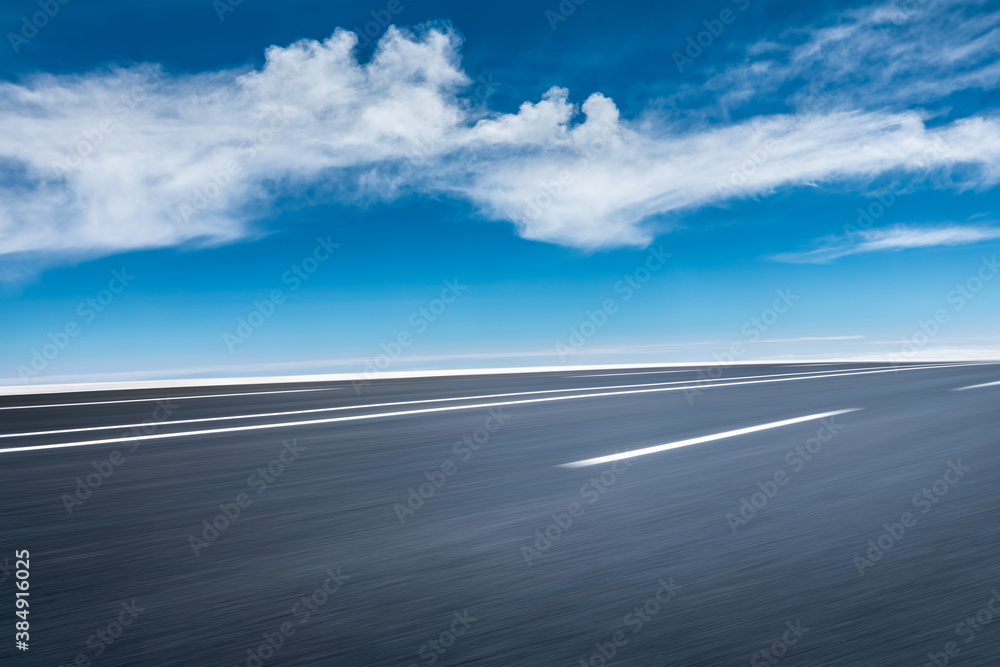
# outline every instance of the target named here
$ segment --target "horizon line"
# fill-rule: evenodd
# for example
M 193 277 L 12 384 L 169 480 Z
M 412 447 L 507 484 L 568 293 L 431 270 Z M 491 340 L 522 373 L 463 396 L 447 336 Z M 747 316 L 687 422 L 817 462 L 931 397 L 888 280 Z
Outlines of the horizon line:
M 2 384 L 15 378 L 0 378 L 0 396 L 15 396 L 96 391 L 121 391 L 143 389 L 281 384 L 308 382 L 374 381 L 381 379 L 396 379 L 430 377 L 448 377 L 472 375 L 497 375 L 561 371 L 572 372 L 579 371 L 654 368 L 702 368 L 755 365 L 781 365 L 805 363 L 818 365 L 844 363 L 892 363 L 899 364 L 977 362 L 986 365 L 1000 363 L 1000 357 L 975 359 L 914 358 L 903 361 L 852 358 L 763 360 L 684 362 L 542 366 L 432 370 L 380 371 L 374 374 L 363 372 L 277 376 L 190 378 L 114 381 L 70 382 L 33 385 L 29 384 Z

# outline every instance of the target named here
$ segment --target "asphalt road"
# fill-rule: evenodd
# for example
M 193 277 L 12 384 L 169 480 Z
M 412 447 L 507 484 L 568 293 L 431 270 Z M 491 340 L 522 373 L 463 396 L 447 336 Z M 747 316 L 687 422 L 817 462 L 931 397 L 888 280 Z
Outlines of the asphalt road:
M 0 608 L 6 616 L 0 659 L 4 665 L 400 665 L 639 665 L 648 666 L 805 665 L 999 665 L 1000 661 L 1000 385 L 958 389 L 1000 381 L 1000 363 L 891 366 L 872 364 L 772 365 L 380 379 L 358 389 L 349 382 L 156 389 L 0 397 Z M 15 649 L 15 551 L 29 550 L 29 651 Z

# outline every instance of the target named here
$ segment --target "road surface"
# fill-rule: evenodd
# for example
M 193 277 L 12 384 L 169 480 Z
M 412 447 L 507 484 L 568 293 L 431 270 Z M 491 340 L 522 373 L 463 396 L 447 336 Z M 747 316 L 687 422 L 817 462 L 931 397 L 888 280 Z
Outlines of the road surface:
M 803 364 L 545 372 L 374 380 L 361 388 L 350 382 L 293 383 L 0 396 L 1 596 L 8 636 L 0 649 L 3 665 L 288 665 L 679 666 L 1000 664 L 1000 364 Z M 15 551 L 29 550 L 30 649 L 15 649 Z

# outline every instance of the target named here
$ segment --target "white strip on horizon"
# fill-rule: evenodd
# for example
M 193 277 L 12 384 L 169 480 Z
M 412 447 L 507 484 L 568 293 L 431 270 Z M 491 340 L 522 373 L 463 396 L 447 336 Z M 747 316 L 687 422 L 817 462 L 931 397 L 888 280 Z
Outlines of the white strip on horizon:
M 583 387 L 549 390 L 543 390 L 463 397 L 394 402 L 378 404 L 275 413 L 271 415 L 299 414 L 364 407 L 381 407 L 458 400 L 470 400 L 520 395 L 563 392 L 638 387 L 658 386 L 691 382 L 687 380 L 681 381 L 611 386 L 587 388 Z M 139 399 L 117 399 L 104 401 L 0 407 L 0 410 L 28 409 L 54 407 L 68 407 L 84 405 L 105 405 L 136 402 L 149 402 L 247 395 L 257 395 L 334 390 L 338 388 L 317 388 L 313 389 L 282 390 L 205 395 L 154 397 Z M 940 367 L 944 368 L 951 367 L 939 364 L 929 364 L 900 368 L 893 366 L 885 367 L 836 369 L 829 371 L 804 371 L 800 372 L 712 379 L 706 378 L 697 381 L 705 383 L 776 377 L 783 377 L 797 375 L 807 375 L 811 373 L 832 373 L 862 370 L 915 370 Z M 959 366 L 976 365 L 971 363 L 955 364 Z M 128 428 L 132 425 L 125 425 L 120 428 Z M 105 427 L 109 429 L 118 427 Z
M 85 441 L 0 449 L 0 454 L 102 444 L 132 443 L 141 441 L 268 429 L 373 419 L 451 411 L 549 402 L 599 397 L 615 396 L 685 390 L 693 387 L 676 387 L 672 386 L 633 390 L 582 394 L 578 395 L 548 397 L 465 405 L 428 408 L 412 410 L 286 422 L 269 424 L 230 427 L 173 433 L 144 435 L 130 437 L 126 436 Z M 746 382 L 733 382 L 712 386 L 737 386 L 752 384 L 815 379 L 897 371 L 865 371 L 832 376 L 828 375 L 803 378 L 783 378 Z M 108 427 L 102 430 L 118 429 L 123 427 Z M 246 417 L 256 417 L 261 415 L 250 415 Z
M 683 447 L 730 438 L 814 420 L 825 418 L 857 411 L 864 408 L 853 408 L 816 414 L 718 433 L 644 448 L 565 464 L 561 464 L 556 467 L 571 468 L 576 468 L 601 464 L 660 452 Z
M 66 384 L 34 385 L 0 384 L 0 396 L 103 391 L 122 391 L 142 389 L 173 388 L 192 388 L 206 386 L 236 386 L 252 384 L 285 384 L 295 382 L 341 382 L 373 379 L 365 372 L 284 376 L 272 376 L 159 380 L 135 380 L 115 382 L 97 382 Z M 377 380 L 487 375 L 533 374 L 537 373 L 662 368 L 698 368 L 719 363 L 715 362 L 685 363 L 664 363 L 540 366 L 448 370 L 400 371 L 383 371 L 378 374 Z M 784 365 L 795 360 L 775 361 L 734 361 L 730 365 Z M 927 363 L 916 359 L 913 363 Z
M 68 407 L 140 402 L 152 402 L 174 400 L 181 400 L 238 396 L 267 395 L 274 394 L 297 393 L 328 391 L 339 391 L 340 387 L 326 387 L 322 388 L 295 389 L 291 390 L 277 390 L 253 392 L 238 392 L 223 394 L 218 394 L 183 396 L 157 397 L 136 399 L 118 399 L 106 401 L 99 401 L 53 404 L 47 404 L 16 406 L 2 406 L 0 410 L 30 409 L 37 408 L 60 407 Z
M 188 424 L 243 419 L 290 416 L 357 409 L 390 407 L 469 400 L 491 399 L 543 394 L 579 392 L 605 392 L 577 394 L 561 398 L 565 399 L 662 391 L 710 388 L 793 380 L 804 380 L 881 372 L 897 372 L 898 368 L 884 369 L 869 369 L 858 372 L 849 372 L 857 369 L 845 369 L 841 371 L 818 371 L 759 376 L 746 376 L 738 378 L 730 378 L 723 384 L 722 379 L 702 381 L 716 384 L 691 385 L 689 381 L 665 382 L 640 384 L 527 391 L 496 394 L 393 402 L 362 405 L 352 405 L 254 414 L 199 418 L 168 421 L 170 425 Z M 0 434 L 0 439 L 127 429 L 143 427 L 145 423 L 84 427 L 43 431 Z M 637 391 L 607 391 L 645 387 L 663 387 L 669 385 L 666 389 L 644 389 Z M 914 370 L 940 367 L 940 365 L 905 368 L 905 370 Z M 780 378 L 767 380 L 758 380 L 758 378 Z M 681 388 L 672 385 L 688 385 Z M 388 416 L 396 413 L 381 413 Z M 788 377 L 807 375 L 810 377 Z M 528 400 L 515 402 L 533 402 Z
M 1000 385 L 1000 381 L 992 382 L 974 385 L 952 389 L 952 391 L 965 391 L 963 390 L 982 388 L 995 386 Z
M 286 384 L 294 382 L 339 382 L 370 379 L 365 372 L 321 374 L 286 376 L 273 376 L 156 380 L 134 380 L 114 382 L 93 382 L 42 385 L 0 384 L 0 396 L 29 395 L 102 391 L 121 391 L 143 389 L 188 388 L 207 386 L 238 386 L 254 384 Z M 538 373 L 661 368 L 692 368 L 715 367 L 720 364 L 717 360 L 694 362 L 570 365 L 443 370 L 401 371 L 382 371 L 377 379 L 421 378 L 485 375 L 534 374 Z M 744 360 L 729 362 L 730 366 L 772 365 L 779 366 L 817 361 L 814 359 L 790 359 Z M 889 363 L 884 359 L 841 358 L 825 360 L 821 363 Z M 912 359 L 907 362 L 917 364 L 959 362 L 955 359 Z M 1000 359 L 991 358 L 977 360 L 984 364 L 1000 364 Z M 15 382 L 15 378 L 0 378 L 0 382 Z

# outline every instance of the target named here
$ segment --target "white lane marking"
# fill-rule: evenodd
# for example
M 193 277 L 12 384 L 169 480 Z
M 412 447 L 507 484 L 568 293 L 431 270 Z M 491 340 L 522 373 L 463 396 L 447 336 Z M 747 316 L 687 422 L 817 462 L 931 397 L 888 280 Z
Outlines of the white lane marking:
M 65 407 L 142 402 L 150 402 L 207 398 L 213 398 L 235 396 L 244 396 L 329 391 L 337 391 L 341 388 L 332 387 L 328 388 L 317 388 L 286 390 L 281 390 L 219 394 L 160 397 L 133 399 L 120 399 L 104 401 L 79 402 L 73 403 L 49 404 L 0 407 L 1 410 L 33 409 L 38 408 Z
M 277 390 L 253 392 L 242 392 L 223 394 L 198 395 L 131 399 L 118 399 L 102 401 L 15 406 L 1 406 L 0 410 L 11 410 L 98 405 L 108 405 L 124 403 L 151 402 L 173 400 L 186 400 L 204 398 L 215 398 L 233 396 L 268 395 L 273 394 L 296 393 L 326 391 L 336 391 L 340 389 L 336 387 L 287 390 Z M 444 399 L 434 399 L 419 401 L 407 401 L 390 403 L 374 404 L 367 406 L 347 406 L 350 407 L 375 407 L 432 402 L 447 400 L 457 400 L 498 397 L 536 393 L 545 393 L 544 390 L 534 392 L 524 392 Z M 586 388 L 568 388 L 564 390 L 546 390 L 550 392 L 581 390 Z M 317 411 L 316 410 L 273 414 L 298 414 Z M 772 377 L 770 376 L 746 376 L 742 378 L 731 378 L 736 380 L 757 377 Z M 567 377 L 589 377 L 578 375 L 572 375 Z M 651 386 L 649 385 L 622 385 L 626 386 Z M 689 371 L 670 371 L 674 372 L 691 372 Z M 346 407 L 330 409 L 348 409 Z M 703 381 L 714 381 L 709 378 Z M 594 389 L 603 389 L 599 387 Z
M 837 365 L 843 365 L 843 362 L 821 362 L 819 363 L 805 363 L 791 364 L 789 365 L 800 367 L 822 366 Z
M 14 406 L 1 406 L 0 410 L 10 410 L 97 405 L 107 405 L 125 403 L 152 402 L 170 400 L 187 400 L 203 398 L 221 398 L 231 396 L 241 396 L 328 391 L 338 391 L 338 387 L 277 390 L 220 394 L 159 397 L 132 399 L 119 399 L 103 401 Z M 411 401 L 377 404 L 361 407 L 373 407 L 433 402 L 447 400 L 458 400 L 538 393 L 546 393 L 542 391 L 536 391 L 447 399 L 435 399 L 424 401 Z M 832 371 L 814 371 L 784 374 L 746 376 L 728 379 L 737 380 L 767 377 L 781 377 L 787 375 L 797 375 L 820 372 L 836 372 L 837 368 Z M 926 364 L 918 366 L 904 367 L 899 370 L 907 370 L 939 366 L 939 364 Z M 707 377 L 700 382 L 717 382 L 728 378 L 711 379 Z M 651 386 L 670 383 L 653 383 L 641 385 L 624 385 L 621 387 L 634 386 Z M 562 390 L 546 390 L 550 393 L 562 391 L 574 391 L 573 387 Z M 861 367 L 839 371 L 863 370 Z M 974 363 L 957 364 L 958 365 L 978 365 Z M 670 371 L 673 372 L 690 372 L 691 368 L 686 371 Z M 596 387 L 592 389 L 604 389 L 607 387 Z M 587 377 L 578 375 L 566 377 Z M 898 368 L 894 366 L 878 368 Z M 576 390 L 583 390 L 586 388 L 576 388 Z M 769 365 L 762 362 L 761 365 Z
M 758 432 L 825 418 L 857 411 L 863 408 L 852 408 L 841 410 L 821 413 L 723 432 L 711 435 L 692 438 L 664 444 L 608 455 L 560 465 L 557 467 L 576 468 L 601 464 L 609 462 L 637 457 L 669 450 Z
M 278 390 L 221 394 L 197 395 L 173 397 L 160 397 L 133 399 L 120 399 L 101 401 L 15 406 L 2 406 L 0 410 L 9 410 L 83 406 L 94 405 L 107 405 L 125 403 L 148 402 L 175 400 L 186 400 L 202 398 L 215 398 L 233 396 L 244 396 L 329 391 L 336 391 L 340 389 L 336 387 L 287 390 Z M 550 390 L 530 392 L 523 392 L 443 399 L 436 399 L 375 404 L 367 406 L 348 406 L 344 408 L 329 408 L 332 409 L 347 409 L 351 407 L 376 407 L 433 402 L 448 400 L 459 400 L 497 397 L 537 393 L 582 390 L 587 388 L 569 388 L 562 390 Z M 282 413 L 273 413 L 274 415 L 287 414 L 299 414 L 323 410 L 306 411 Z M 776 375 L 761 376 L 757 375 L 731 379 L 737 380 L 758 377 L 771 377 Z M 629 386 L 653 386 L 652 385 L 622 385 L 622 387 Z M 574 375 L 569 377 L 588 377 L 586 376 Z M 705 382 L 716 381 L 711 379 L 704 379 Z M 593 389 L 605 389 L 600 386 Z M 678 372 L 691 372 L 689 371 L 674 371 Z M 118 427 L 104 427 L 109 429 Z M 59 431 L 48 432 L 54 433 Z
M 347 373 L 227 378 L 136 380 L 109 382 L 92 381 L 83 383 L 39 385 L 22 385 L 12 378 L 0 378 L 0 383 L 9 381 L 15 384 L 0 385 L 0 396 L 14 396 L 101 391 L 123 391 L 127 390 L 206 387 L 286 384 L 291 383 L 343 382 L 368 379 L 365 372 Z M 507 375 L 656 368 L 704 367 L 716 362 L 701 362 L 697 363 L 636 364 L 568 365 L 462 369 L 458 370 L 388 371 L 381 372 L 378 379 L 462 377 L 481 375 Z M 735 361 L 730 365 L 741 366 L 763 365 L 782 366 L 809 359 L 785 359 L 780 361 Z M 830 359 L 830 363 L 861 363 L 856 359 Z M 199 369 L 206 372 L 217 370 L 246 370 L 242 367 Z M 358 362 L 365 359 L 353 359 L 345 361 Z M 346 360 L 327 360 L 323 363 Z
M 567 375 L 566 378 L 591 377 L 599 377 L 622 376 L 636 375 L 655 374 L 680 373 L 689 372 L 696 372 L 701 369 L 698 367 L 693 367 L 689 369 L 680 370 L 648 371 L 624 373 L 609 373 L 597 374 L 575 375 Z
M 497 394 L 395 402 L 361 405 L 354 405 L 275 412 L 190 419 L 165 422 L 174 425 L 257 418 L 279 417 L 357 409 L 388 407 L 469 400 L 476 400 L 531 395 L 558 393 L 601 391 L 684 384 L 689 385 L 684 387 L 670 387 L 675 390 L 694 389 L 702 389 L 711 386 L 735 386 L 741 384 L 754 384 L 758 382 L 771 382 L 779 380 L 757 380 L 757 378 L 769 378 L 773 377 L 801 380 L 841 376 L 824 373 L 804 377 L 788 377 L 793 376 L 808 375 L 808 373 L 798 373 L 731 378 L 729 383 L 721 383 L 722 379 L 703 381 L 720 383 L 712 385 L 691 385 L 689 381 L 620 385 L 588 388 L 584 387 L 576 388 L 505 393 Z M 5 434 L 0 434 L 0 439 L 7 438 L 24 437 L 125 429 L 143 427 L 144 423 L 118 425 L 83 427 L 79 428 Z M 893 372 L 899 369 L 891 366 L 889 370 L 873 369 L 862 371 L 862 373 L 881 372 Z M 932 366 L 910 367 L 904 370 L 938 367 Z M 572 397 L 584 397 L 591 394 L 579 394 Z M 749 382 L 735 382 L 740 380 L 752 380 Z M 613 392 L 617 393 L 638 393 L 636 392 Z
M 29 451 L 103 444 L 112 444 L 178 437 L 247 431 L 383 418 L 459 410 L 570 400 L 586 398 L 678 391 L 693 388 L 673 386 L 634 390 L 581 394 L 577 395 L 524 399 L 467 405 L 438 407 L 413 410 L 308 420 L 303 420 L 270 424 L 231 427 L 174 433 L 119 437 L 77 442 L 0 449 L 0 454 L 22 451 Z M 732 382 L 712 386 L 735 386 L 764 383 L 804 380 L 898 371 L 865 371 L 834 376 L 826 376 L 783 378 L 746 382 Z
M 597 377 L 618 376 L 633 375 L 654 374 L 704 371 L 707 366 L 698 366 L 683 370 L 659 371 L 648 371 L 625 373 L 610 373 L 598 374 L 576 375 L 567 375 L 568 378 L 579 377 Z M 824 363 L 802 364 L 785 364 L 789 367 L 796 367 L 850 365 L 843 362 L 822 362 Z M 761 366 L 770 365 L 762 362 Z
M 731 378 L 702 378 L 696 381 L 704 383 L 754 379 L 777 377 L 785 377 L 801 375 L 808 375 L 818 377 L 822 377 L 828 374 L 856 371 L 887 370 L 910 370 L 934 368 L 940 366 L 937 364 L 925 364 L 923 365 L 906 367 L 890 366 L 861 367 L 825 370 L 802 371 L 789 373 L 747 376 Z M 633 387 L 654 386 L 670 384 L 679 384 L 693 382 L 692 379 L 683 381 L 629 385 L 623 385 L 618 387 Z M 956 364 L 962 366 L 973 364 L 964 364 Z M 577 388 L 581 390 L 586 388 Z
M 995 386 L 1000 385 L 1000 381 L 992 382 L 974 385 L 958 388 L 952 389 L 952 391 L 965 391 L 963 390 L 982 388 Z

